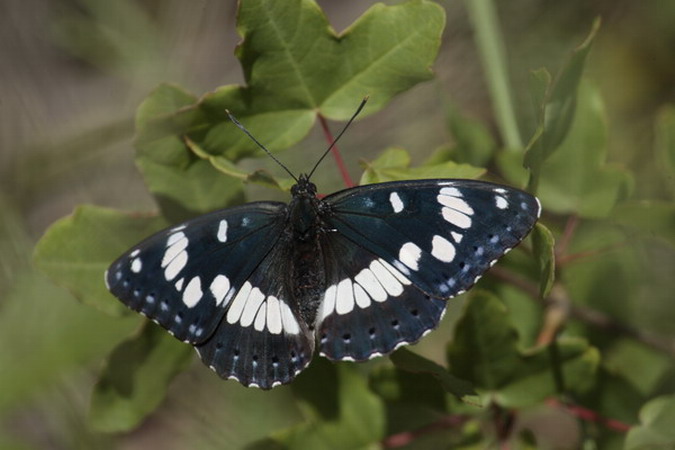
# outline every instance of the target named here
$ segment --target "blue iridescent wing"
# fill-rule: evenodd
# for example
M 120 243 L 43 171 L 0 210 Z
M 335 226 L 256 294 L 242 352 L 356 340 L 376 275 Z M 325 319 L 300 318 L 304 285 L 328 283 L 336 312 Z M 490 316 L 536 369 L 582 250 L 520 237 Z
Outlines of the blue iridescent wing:
M 373 355 L 386 354 L 402 343 L 416 341 L 424 332 L 435 327 L 440 319 L 442 310 L 438 303 L 468 290 L 495 261 L 520 242 L 531 230 L 540 214 L 540 205 L 536 198 L 522 191 L 490 183 L 467 180 L 419 180 L 384 183 L 348 189 L 326 197 L 323 221 L 343 240 L 341 252 L 357 261 L 329 280 L 317 326 L 324 337 L 320 345 L 321 352 L 333 359 L 364 359 Z M 391 324 L 390 336 L 378 344 L 355 323 L 365 323 L 370 328 L 382 310 Z M 330 305 L 351 304 L 353 298 L 356 306 L 345 314 Z M 400 289 L 380 267 L 376 272 L 378 260 L 401 285 L 402 292 L 394 296 Z M 424 299 L 435 306 L 424 309 L 419 306 Z M 419 313 L 428 309 L 427 315 L 420 317 L 410 314 L 413 310 Z M 386 298 L 380 293 L 378 285 L 388 292 Z M 358 307 L 357 296 L 361 296 L 364 307 Z M 350 346 L 345 345 L 345 335 L 349 336 Z M 359 332 L 358 343 L 351 337 Z M 387 291 L 387 282 L 392 286 L 392 292 Z M 364 291 L 371 302 L 365 301 Z

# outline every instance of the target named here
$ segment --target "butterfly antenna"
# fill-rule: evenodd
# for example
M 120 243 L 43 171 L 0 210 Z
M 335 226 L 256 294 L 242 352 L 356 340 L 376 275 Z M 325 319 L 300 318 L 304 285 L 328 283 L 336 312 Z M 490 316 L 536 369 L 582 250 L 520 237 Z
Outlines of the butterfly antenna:
M 241 130 L 264 151 L 280 166 L 297 182 L 299 181 L 297 177 L 279 160 L 262 144 L 231 114 L 229 110 L 225 109 L 226 112 L 230 120 Z
M 362 101 L 356 111 L 343 128 L 327 149 L 322 155 L 317 162 L 314 167 L 309 174 L 307 178 L 309 179 L 322 161 L 328 154 L 333 148 L 337 142 L 347 129 L 353 121 L 359 114 L 367 102 L 370 96 L 366 96 Z

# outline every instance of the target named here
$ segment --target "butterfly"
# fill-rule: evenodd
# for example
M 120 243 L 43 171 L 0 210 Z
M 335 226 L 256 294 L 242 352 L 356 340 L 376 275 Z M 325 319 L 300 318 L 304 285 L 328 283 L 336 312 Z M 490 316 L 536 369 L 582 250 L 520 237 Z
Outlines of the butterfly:
M 440 323 L 448 300 L 468 290 L 505 253 L 520 243 L 533 227 L 542 209 L 536 197 L 514 188 L 481 181 L 454 179 L 396 181 L 348 188 L 319 199 L 316 186 L 310 181 L 311 173 L 297 177 L 290 203 L 259 201 L 212 212 L 158 232 L 133 247 L 111 264 L 104 277 L 108 290 L 129 307 L 155 321 L 175 337 L 194 346 L 202 361 L 223 378 L 236 379 L 243 385 L 268 389 L 291 382 L 310 362 L 315 351 L 333 361 L 361 361 L 388 354 L 403 345 L 416 342 Z M 251 135 L 231 116 L 236 125 Z M 365 99 L 348 125 L 363 107 Z

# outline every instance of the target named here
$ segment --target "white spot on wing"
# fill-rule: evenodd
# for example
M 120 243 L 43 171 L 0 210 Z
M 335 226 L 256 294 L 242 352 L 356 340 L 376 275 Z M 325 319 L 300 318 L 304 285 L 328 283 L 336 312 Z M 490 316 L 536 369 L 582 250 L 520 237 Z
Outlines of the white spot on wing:
M 390 296 L 399 296 L 403 291 L 403 286 L 392 273 L 388 270 L 377 260 L 370 263 L 370 269 L 375 275 L 380 283 Z
M 163 268 L 170 264 L 177 256 L 187 248 L 188 244 L 188 240 L 184 233 L 176 233 L 170 237 L 167 243 L 167 248 L 162 260 L 161 265 Z
M 466 229 L 470 227 L 472 222 L 470 217 L 460 212 L 455 209 L 447 207 L 443 207 L 442 212 L 443 218 L 450 223 L 460 228 Z
M 469 216 L 474 214 L 474 211 L 469 205 L 466 201 L 461 198 L 453 196 L 443 195 L 438 195 L 437 198 L 438 202 L 442 205 L 456 210 L 465 214 Z M 448 189 L 447 187 L 443 189 Z
M 348 277 L 337 284 L 336 294 L 335 309 L 338 314 L 345 314 L 350 312 L 353 310 L 355 301 L 354 297 L 354 293 L 352 287 L 352 282 Z
M 456 243 L 461 243 L 462 239 L 463 239 L 463 235 L 459 233 L 452 231 L 451 234 Z
M 255 287 L 251 291 L 248 298 L 240 319 L 241 326 L 246 327 L 252 324 L 254 320 L 260 306 L 265 299 L 265 295 L 261 292 L 259 288 Z
M 358 284 L 354 283 L 353 286 L 355 302 L 360 308 L 364 309 L 370 306 L 371 302 L 370 298 L 363 288 Z
M 334 312 L 336 303 L 337 287 L 336 285 L 330 285 L 326 290 L 320 307 L 318 316 L 320 321 L 321 321 L 328 316 Z
M 411 281 L 407 278 L 398 270 L 383 259 L 379 258 L 378 261 L 394 275 L 398 280 L 400 282 L 405 285 L 410 285 Z M 398 261 L 393 262 L 397 264 Z
M 184 281 L 184 277 L 182 277 L 175 283 L 175 287 L 177 291 L 181 291 L 183 287 Z
M 199 276 L 194 276 L 190 281 L 186 287 L 182 299 L 183 303 L 188 307 L 191 308 L 195 306 L 203 296 L 203 293 L 201 289 L 201 281 Z
M 258 331 L 263 331 L 265 327 L 266 321 L 267 309 L 267 305 L 265 301 L 260 307 L 256 315 L 254 324 L 254 328 Z
M 280 306 L 280 301 L 276 297 L 272 296 L 268 296 L 267 301 L 267 315 L 266 319 L 268 328 L 271 334 L 280 334 L 282 330 L 282 322 Z
M 500 209 L 506 209 L 508 206 L 508 202 L 503 196 L 499 195 L 497 195 L 496 197 L 495 195 L 496 206 Z
M 301 331 L 298 323 L 293 313 L 288 305 L 284 302 L 280 300 L 280 306 L 282 322 L 284 332 L 288 334 L 297 334 Z
M 431 254 L 437 259 L 444 262 L 450 262 L 454 260 L 456 254 L 456 250 L 453 244 L 443 237 L 438 235 L 434 235 L 432 242 L 432 249 Z
M 404 244 L 401 248 L 399 252 L 399 260 L 404 264 L 409 267 L 413 270 L 417 271 L 419 269 L 418 262 L 421 256 L 421 250 L 415 243 L 409 242 Z
M 230 282 L 227 276 L 220 274 L 214 278 L 209 288 L 211 292 L 215 299 L 216 306 L 219 306 L 224 299 L 226 295 L 230 288 Z
M 140 249 L 136 249 L 130 253 L 130 257 L 135 257 L 140 253 Z
M 131 271 L 135 273 L 139 273 L 141 271 L 142 267 L 142 263 L 141 259 L 137 257 L 138 258 L 134 258 L 131 263 Z
M 180 271 L 184 268 L 187 263 L 188 255 L 186 251 L 182 251 L 169 263 L 165 270 L 164 276 L 167 281 L 170 281 L 177 276 Z
M 387 296 L 386 292 L 382 286 L 377 280 L 377 278 L 373 272 L 369 268 L 365 268 L 354 277 L 355 281 L 369 294 L 372 299 L 380 302 L 386 300 Z
M 402 211 L 404 207 L 404 205 L 400 197 L 397 192 L 392 192 L 389 197 L 389 200 L 395 213 L 398 213 Z
M 440 190 L 440 194 L 443 195 L 457 197 L 462 197 L 462 193 L 456 188 L 452 187 L 445 187 Z
M 224 219 L 220 221 L 218 230 L 217 235 L 217 239 L 221 242 L 227 242 L 227 238 L 228 222 Z
M 244 283 L 232 302 L 227 314 L 227 319 L 228 323 L 233 324 L 237 322 L 240 317 L 252 288 L 251 284 L 248 281 Z

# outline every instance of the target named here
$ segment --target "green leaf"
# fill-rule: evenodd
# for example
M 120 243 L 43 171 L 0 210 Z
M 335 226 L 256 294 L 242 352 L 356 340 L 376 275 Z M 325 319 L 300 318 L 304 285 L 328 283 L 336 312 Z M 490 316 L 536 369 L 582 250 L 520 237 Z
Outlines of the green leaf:
M 369 390 L 365 379 L 356 369 L 355 365 L 348 363 L 334 363 L 314 361 L 311 366 L 296 379 L 292 386 L 293 391 L 307 402 L 303 409 L 308 417 L 305 423 L 281 432 L 274 436 L 275 440 L 282 443 L 287 449 L 307 449 L 363 448 L 378 442 L 385 436 L 385 412 L 383 403 L 374 393 Z M 329 404 L 321 406 L 326 401 L 323 397 L 327 397 Z M 319 362 L 319 371 L 314 367 Z
M 457 162 L 470 164 L 476 166 L 486 166 L 496 149 L 496 144 L 492 136 L 487 129 L 480 121 L 465 116 L 453 105 L 449 105 L 447 112 L 447 122 L 451 133 L 455 140 L 455 144 L 454 152 L 457 158 Z
M 261 185 L 267 187 L 284 191 L 289 191 L 296 180 L 288 177 L 284 178 L 277 178 L 267 171 L 262 169 L 257 170 L 251 173 L 242 170 L 236 167 L 236 165 L 224 156 L 215 156 L 208 153 L 201 148 L 197 143 L 186 137 L 185 142 L 190 149 L 199 157 L 209 161 L 213 167 L 228 176 L 242 181 Z
M 371 162 L 362 162 L 365 170 L 360 181 L 360 185 L 409 179 L 459 178 L 476 178 L 482 175 L 486 170 L 466 164 L 458 164 L 451 161 L 430 165 L 425 165 L 413 168 L 409 168 L 410 160 L 409 154 L 405 150 L 398 148 L 391 148 L 386 150 L 376 159 Z
M 37 272 L 25 270 L 15 275 L 11 287 L 3 293 L 0 318 L 0 412 L 3 413 L 25 407 L 63 383 L 64 379 L 82 371 L 84 367 L 98 364 L 102 357 L 137 327 L 140 318 L 133 316 L 122 318 L 106 316 L 77 302 L 65 291 L 55 287 L 51 281 Z M 96 279 L 102 284 L 102 277 L 99 273 Z
M 632 177 L 624 170 L 606 163 L 607 141 L 607 127 L 604 106 L 597 89 L 590 84 L 583 82 L 579 88 L 577 108 L 571 128 L 565 139 L 554 154 L 542 165 L 538 194 L 547 211 L 562 214 L 575 213 L 583 217 L 594 218 L 607 216 L 618 201 L 626 196 L 632 185 Z
M 244 40 L 237 50 L 248 84 L 254 96 L 253 102 L 293 105 L 297 108 L 318 109 L 325 117 L 336 120 L 345 120 L 353 114 L 355 103 L 368 94 L 371 98 L 365 114 L 379 110 L 396 94 L 432 77 L 430 67 L 437 53 L 445 20 L 443 9 L 435 3 L 417 0 L 394 6 L 374 5 L 340 35 L 334 32 L 323 13 L 313 0 L 294 0 L 281 3 L 268 0 L 247 0 L 241 2 L 238 17 L 238 31 Z
M 487 398 L 492 399 L 505 407 L 522 407 L 534 405 L 557 393 L 553 375 L 553 364 L 559 364 L 566 384 L 571 391 L 582 392 L 590 386 L 599 361 L 599 352 L 580 339 L 559 340 L 558 345 L 559 361 L 552 361 L 549 352 L 543 348 L 538 348 L 525 352 L 519 351 L 517 334 L 509 319 L 509 315 L 503 304 L 492 295 L 483 291 L 474 291 L 456 328 L 454 338 L 448 349 L 448 357 L 451 371 L 456 375 L 473 383 L 476 390 Z
M 651 450 L 672 448 L 675 447 L 675 427 L 672 426 L 675 422 L 675 395 L 668 395 L 659 397 L 647 403 L 640 411 L 640 425 L 632 428 L 627 435 L 625 447 L 626 450 Z
M 549 229 L 541 223 L 537 223 L 533 231 L 532 235 L 533 253 L 539 270 L 540 290 L 539 294 L 541 298 L 547 298 L 555 280 L 555 270 L 554 239 Z
M 672 246 L 675 246 L 675 215 L 675 205 L 671 202 L 655 201 L 644 201 L 624 203 L 617 206 L 611 213 L 611 219 L 617 223 L 638 232 L 645 237 L 658 238 L 668 243 Z
M 577 93 L 586 58 L 590 50 L 591 45 L 600 25 L 600 19 L 595 19 L 590 34 L 580 46 L 576 48 L 569 59 L 556 78 L 555 83 L 546 90 L 546 97 L 540 108 L 539 126 L 541 131 L 529 144 L 525 156 L 524 164 L 531 169 L 534 181 L 538 178 L 542 165 L 564 141 L 570 129 L 575 114 Z M 533 97 L 541 98 L 544 85 L 549 77 L 542 70 L 534 74 L 535 79 Z
M 91 402 L 90 423 L 96 430 L 108 432 L 128 431 L 134 428 L 150 413 L 155 410 L 165 397 L 167 388 L 173 377 L 185 368 L 193 355 L 192 346 L 183 344 L 167 334 L 165 330 L 147 321 L 139 334 L 121 344 L 111 353 L 106 366 L 93 392 Z
M 392 363 L 399 369 L 413 373 L 419 373 L 428 374 L 435 378 L 446 391 L 461 399 L 477 395 L 469 383 L 452 375 L 448 370 L 432 361 L 417 354 L 405 348 L 401 348 L 390 356 Z
M 164 216 L 172 222 L 178 222 L 202 213 L 225 207 L 242 200 L 242 185 L 238 180 L 224 176 L 212 167 L 210 163 L 195 156 L 179 136 L 154 137 L 158 133 L 154 126 L 157 119 L 191 104 L 196 99 L 176 86 L 162 85 L 153 92 L 140 106 L 137 113 L 137 152 L 136 163 L 143 174 L 147 187 L 156 198 Z M 187 124 L 178 128 L 190 128 Z
M 675 195 L 675 105 L 667 105 L 660 110 L 657 116 L 655 128 L 655 142 L 656 152 L 660 162 L 659 167 L 663 175 L 665 181 L 669 186 L 671 191 L 671 195 Z
M 454 338 L 448 349 L 448 358 L 451 372 L 460 378 L 472 382 L 476 389 L 496 390 L 507 383 L 516 369 L 520 360 L 517 348 L 518 339 L 515 331 L 508 319 L 508 313 L 502 303 L 495 297 L 487 292 L 473 290 L 464 312 L 456 326 Z
M 129 310 L 109 293 L 104 285 L 103 274 L 111 263 L 132 245 L 168 224 L 161 218 L 147 215 L 129 214 L 94 206 L 79 206 L 72 215 L 59 220 L 48 229 L 36 246 L 34 257 L 37 267 L 50 277 L 55 283 L 70 290 L 76 298 L 109 314 L 120 315 Z
M 568 390 L 576 393 L 585 391 L 592 387 L 595 374 L 600 362 L 600 354 L 598 350 L 590 346 L 584 339 L 576 338 L 562 338 L 557 341 L 559 361 L 552 360 L 551 354 L 546 348 L 539 348 L 523 353 L 521 361 L 511 380 L 499 389 L 495 394 L 495 400 L 505 407 L 518 408 L 535 405 L 558 393 L 553 374 L 553 365 L 558 364 L 561 369 L 562 376 L 565 386 Z
M 210 154 L 227 156 L 232 162 L 255 153 L 260 150 L 228 120 L 225 110 L 229 109 L 254 135 L 273 152 L 288 147 L 305 137 L 319 113 L 330 119 L 341 120 L 349 118 L 362 98 L 369 94 L 370 100 L 362 116 L 374 113 L 386 105 L 393 96 L 432 76 L 431 66 L 437 54 L 445 21 L 444 10 L 437 4 L 422 0 L 414 0 L 396 6 L 374 5 L 340 35 L 336 33 L 317 4 L 311 0 L 292 0 L 281 3 L 268 0 L 243 0 L 239 6 L 237 28 L 243 39 L 236 52 L 243 68 L 246 86 L 226 85 L 196 101 L 165 113 L 154 122 L 151 135 L 156 139 L 171 136 L 180 138 L 187 134 Z

